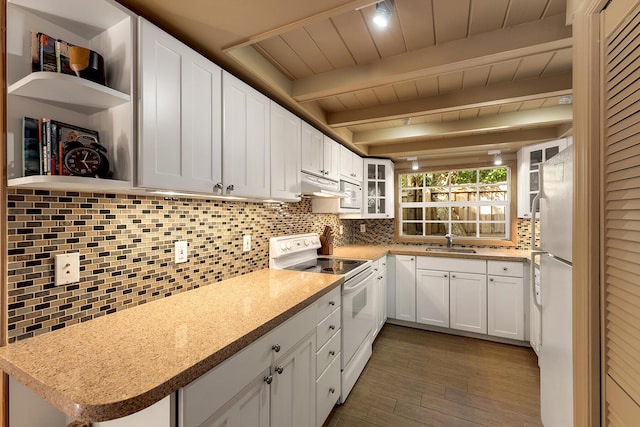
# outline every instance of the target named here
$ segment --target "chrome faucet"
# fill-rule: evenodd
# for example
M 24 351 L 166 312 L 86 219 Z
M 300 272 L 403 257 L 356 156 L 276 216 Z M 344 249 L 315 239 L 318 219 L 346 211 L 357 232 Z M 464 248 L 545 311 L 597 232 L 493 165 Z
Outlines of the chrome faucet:
M 452 247 L 452 243 L 454 235 L 449 233 L 444 236 L 447 240 L 447 248 L 451 248 Z

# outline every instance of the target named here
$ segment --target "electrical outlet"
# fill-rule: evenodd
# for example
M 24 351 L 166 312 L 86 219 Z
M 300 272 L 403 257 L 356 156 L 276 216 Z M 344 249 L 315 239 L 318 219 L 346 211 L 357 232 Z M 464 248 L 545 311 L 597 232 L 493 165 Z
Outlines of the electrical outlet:
M 187 262 L 188 260 L 188 242 L 186 241 L 176 241 L 175 244 L 175 251 L 174 249 L 175 257 L 175 264 Z
M 246 252 L 251 250 L 251 235 L 244 235 L 243 238 L 243 252 Z
M 362 233 L 366 233 L 366 225 L 364 224 L 360 224 L 360 232 Z
M 58 286 L 79 282 L 79 252 L 73 252 L 75 253 L 57 254 L 55 256 L 55 285 Z
M 342 235 L 343 235 L 344 231 L 343 225 L 340 225 L 339 228 L 339 234 Z

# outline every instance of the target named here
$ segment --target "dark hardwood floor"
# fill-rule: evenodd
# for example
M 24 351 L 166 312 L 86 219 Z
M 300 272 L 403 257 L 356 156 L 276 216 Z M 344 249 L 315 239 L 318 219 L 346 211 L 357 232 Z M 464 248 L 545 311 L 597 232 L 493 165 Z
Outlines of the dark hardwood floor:
M 374 344 L 373 355 L 344 405 L 336 406 L 326 422 L 324 427 L 381 426 L 405 427 L 422 426 L 540 426 L 539 371 L 533 349 L 420 330 L 387 324 L 380 333 Z

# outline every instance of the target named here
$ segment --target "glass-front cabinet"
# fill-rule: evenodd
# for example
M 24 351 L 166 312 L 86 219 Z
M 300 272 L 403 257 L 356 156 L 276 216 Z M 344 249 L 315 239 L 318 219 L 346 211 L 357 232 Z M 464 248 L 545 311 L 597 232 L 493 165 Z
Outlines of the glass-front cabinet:
M 392 160 L 382 159 L 364 159 L 364 172 L 365 178 L 364 191 L 365 189 L 363 216 L 365 218 L 394 218 L 394 168 Z
M 521 148 L 518 153 L 518 212 L 518 218 L 531 218 L 531 205 L 533 200 L 540 190 L 539 173 L 540 165 L 553 157 L 572 143 L 571 138 L 563 138 Z

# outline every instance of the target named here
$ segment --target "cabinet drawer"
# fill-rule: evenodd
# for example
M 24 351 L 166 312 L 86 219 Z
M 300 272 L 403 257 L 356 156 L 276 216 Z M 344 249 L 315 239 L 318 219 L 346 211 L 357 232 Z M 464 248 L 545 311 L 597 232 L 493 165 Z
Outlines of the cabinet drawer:
M 487 263 L 487 271 L 489 275 L 497 275 L 515 277 L 524 277 L 524 263 L 519 261 L 499 261 L 489 260 Z
M 340 359 L 340 354 L 338 354 L 318 380 L 316 382 L 316 411 L 317 419 L 316 424 L 318 427 L 322 426 L 324 422 L 337 402 L 341 392 Z
M 373 268 L 376 269 L 377 267 L 377 272 L 381 272 L 387 269 L 387 256 L 384 256 L 373 262 Z
M 417 269 L 423 269 L 447 271 L 452 271 L 468 273 L 486 274 L 487 268 L 487 262 L 484 260 L 471 259 L 438 257 L 420 256 L 417 259 Z
M 333 290 L 321 297 L 316 303 L 317 307 L 317 319 L 316 323 L 319 323 L 329 315 L 337 308 L 341 306 L 341 285 Z
M 341 327 L 341 312 L 340 308 L 338 308 L 328 316 L 324 320 L 318 324 L 317 329 L 317 338 L 316 343 L 318 348 L 322 347 Z
M 339 330 L 324 346 L 317 351 L 316 364 L 316 377 L 320 376 L 327 367 L 340 352 L 341 348 L 341 331 Z

